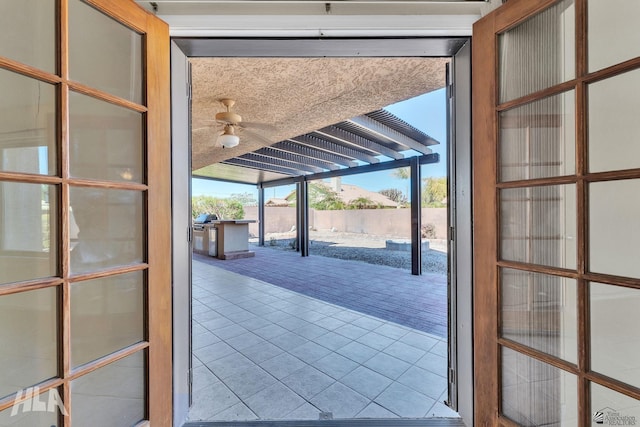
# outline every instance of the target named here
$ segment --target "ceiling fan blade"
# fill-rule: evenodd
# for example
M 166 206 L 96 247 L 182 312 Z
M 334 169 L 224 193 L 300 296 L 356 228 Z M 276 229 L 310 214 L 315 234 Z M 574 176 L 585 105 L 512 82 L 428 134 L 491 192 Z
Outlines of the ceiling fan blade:
M 263 136 L 256 132 L 247 129 L 241 128 L 241 132 L 242 136 L 245 136 L 249 138 L 265 144 L 268 145 L 273 145 L 275 142 Z
M 267 131 L 274 131 L 278 129 L 274 126 L 266 123 L 251 122 L 247 122 L 243 121 L 243 122 L 239 123 L 239 126 L 243 128 L 248 128 L 259 129 Z

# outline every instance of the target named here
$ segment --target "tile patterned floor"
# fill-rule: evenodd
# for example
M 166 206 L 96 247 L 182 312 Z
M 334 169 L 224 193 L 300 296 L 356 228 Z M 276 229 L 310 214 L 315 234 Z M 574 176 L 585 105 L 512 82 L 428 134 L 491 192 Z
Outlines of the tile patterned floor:
M 230 262 L 206 256 L 194 254 L 196 260 L 250 277 L 274 284 L 293 291 L 382 319 L 414 328 L 443 338 L 447 337 L 447 280 L 446 275 L 425 272 L 422 276 L 414 276 L 407 270 L 369 264 L 357 261 L 342 260 L 319 256 L 301 257 L 299 253 L 292 251 L 284 251 L 265 247 L 251 246 L 257 257 L 234 260 Z
M 193 258 L 193 295 L 194 403 L 189 416 L 189 420 L 224 421 L 269 419 L 318 419 L 321 412 L 330 412 L 334 418 L 450 417 L 457 415 L 442 403 L 446 396 L 447 343 L 443 338 L 311 297 L 300 293 L 213 266 Z

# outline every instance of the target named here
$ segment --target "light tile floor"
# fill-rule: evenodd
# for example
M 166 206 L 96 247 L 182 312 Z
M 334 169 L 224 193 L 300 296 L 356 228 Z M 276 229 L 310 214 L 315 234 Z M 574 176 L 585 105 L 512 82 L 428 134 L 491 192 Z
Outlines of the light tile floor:
M 193 260 L 193 328 L 194 402 L 188 419 L 192 421 L 227 421 L 277 419 L 318 419 L 321 412 L 330 412 L 334 418 L 458 417 L 456 413 L 441 403 L 446 399 L 447 343 L 442 338 L 350 310 L 254 279 Z

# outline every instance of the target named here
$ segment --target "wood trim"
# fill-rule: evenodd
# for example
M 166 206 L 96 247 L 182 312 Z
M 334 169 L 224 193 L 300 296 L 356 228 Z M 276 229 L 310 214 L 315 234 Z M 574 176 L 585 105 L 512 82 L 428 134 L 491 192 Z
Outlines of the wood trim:
M 40 289 L 56 286 L 62 285 L 62 280 L 58 278 L 50 278 L 43 280 L 35 280 L 24 282 L 19 282 L 3 285 L 0 286 L 0 296 L 9 295 L 11 294 Z
M 62 179 L 56 176 L 31 174 L 14 172 L 0 171 L 0 179 L 4 182 L 17 182 L 24 183 L 45 184 L 49 184 L 56 185 L 62 183 Z
M 473 143 L 472 147 L 473 169 L 473 244 L 474 290 L 473 300 L 474 312 L 474 426 L 493 426 L 497 422 L 499 397 L 498 346 L 497 342 L 498 330 L 497 315 L 498 311 L 497 268 L 497 224 L 496 163 L 497 115 L 495 110 L 497 81 L 495 23 L 496 14 L 492 13 L 476 22 L 473 27 L 474 40 L 481 41 L 472 43 L 472 89 Z
M 145 342 L 139 342 L 120 350 L 80 366 L 71 370 L 69 376 L 64 380 L 71 381 L 87 374 L 95 371 L 105 366 L 139 352 L 149 347 L 149 343 Z
M 640 179 L 640 167 L 635 169 L 623 170 L 612 171 L 593 173 L 589 173 L 585 171 L 584 178 L 588 182 L 611 181 L 617 180 L 634 179 Z M 585 152 L 584 156 L 585 160 L 584 159 L 585 165 L 588 154 Z
M 120 266 L 113 268 L 97 271 L 89 273 L 85 273 L 74 275 L 69 277 L 68 280 L 71 283 L 96 279 L 134 272 L 139 271 L 144 271 L 150 266 L 146 263 L 142 263 L 138 264 L 134 264 L 126 266 Z
M 514 422 L 508 418 L 502 415 L 501 414 L 498 418 L 497 423 L 500 427 L 521 427 L 521 425 L 517 423 Z
M 136 5 L 131 1 L 104 0 L 81 0 L 100 11 L 106 15 L 140 33 L 143 34 L 148 31 L 148 17 L 151 16 L 146 10 Z
M 69 88 L 74 92 L 78 93 L 122 107 L 142 113 L 147 112 L 147 107 L 145 106 L 117 96 L 101 90 L 76 82 L 69 81 L 68 84 Z
M 497 111 L 503 111 L 515 108 L 549 97 L 570 91 L 575 88 L 577 79 L 573 79 L 544 89 L 502 103 L 497 105 Z
M 583 79 L 585 82 L 592 83 L 615 76 L 616 75 L 631 71 L 640 68 L 640 57 L 636 57 L 625 61 L 594 72 L 585 76 Z
M 526 188 L 545 186 L 556 185 L 570 184 L 574 184 L 578 181 L 575 176 L 569 175 L 571 176 L 563 176 L 531 179 L 527 180 L 507 181 L 497 183 L 496 186 L 499 189 Z
M 58 95 L 58 109 L 57 113 L 58 123 L 58 174 L 63 179 L 59 198 L 62 214 L 60 219 L 59 228 L 60 243 L 59 247 L 61 264 L 59 268 L 63 278 L 67 278 L 70 271 L 70 245 L 68 241 L 70 234 L 69 226 L 70 212 L 68 208 L 70 200 L 69 187 L 67 181 L 69 177 L 69 94 L 66 82 L 69 75 L 69 21 L 68 16 L 69 0 L 59 0 L 59 15 L 60 25 L 58 29 L 59 49 L 57 60 L 62 83 L 59 88 Z M 70 311 L 71 301 L 71 291 L 69 282 L 64 280 L 61 291 L 61 305 L 62 311 L 59 315 L 60 338 L 59 345 L 61 376 L 64 380 L 62 387 L 62 397 L 67 413 L 61 415 L 63 426 L 71 426 L 71 385 L 68 379 L 71 368 L 71 315 Z
M 567 92 L 585 83 L 590 84 L 636 70 L 640 68 L 640 57 L 629 60 L 592 73 L 588 75 L 563 82 L 547 88 L 502 103 L 497 106 L 498 111 L 503 111 L 508 110 L 540 100 L 545 98 Z
M 14 403 L 18 403 L 27 400 L 29 396 L 23 394 L 22 398 L 16 400 L 17 393 L 15 393 L 0 399 L 0 411 L 11 408 Z M 39 387 L 40 394 L 42 394 L 53 388 L 59 387 L 63 384 L 63 380 L 59 378 L 53 378 L 34 385 L 35 386 Z
M 606 376 L 595 372 L 590 372 L 585 375 L 588 380 L 597 384 L 604 386 L 613 390 L 619 393 L 626 395 L 635 399 L 640 400 L 640 388 L 632 386 L 627 383 Z
M 532 16 L 560 1 L 561 0 L 511 0 L 506 6 L 496 9 L 495 14 L 495 33 L 500 33 L 505 31 L 518 25 Z
M 499 259 L 496 264 L 502 268 L 515 269 L 521 271 L 538 273 L 574 279 L 577 279 L 581 276 L 573 270 L 565 269 L 557 267 L 546 266 L 521 262 Z
M 637 278 L 627 278 L 618 276 L 602 274 L 598 273 L 585 273 L 583 278 L 587 281 L 620 286 L 629 288 L 640 289 L 640 280 Z
M 80 178 L 70 178 L 66 181 L 75 187 L 88 187 L 108 189 L 120 189 L 125 190 L 144 191 L 148 191 L 148 185 L 133 182 L 123 181 L 108 181 L 96 180 Z
M 519 353 L 547 364 L 556 368 L 558 368 L 576 375 L 580 374 L 579 373 L 578 367 L 574 364 L 531 347 L 506 338 L 499 338 L 498 341 L 501 346 L 515 351 Z
M 34 67 L 0 56 L 0 68 L 1 68 L 24 75 L 24 76 L 33 78 L 52 84 L 59 84 L 62 80 L 59 76 L 45 72 Z
M 588 206 L 587 186 L 584 178 L 587 171 L 588 158 L 587 141 L 587 126 L 588 121 L 587 86 L 584 81 L 579 81 L 576 85 L 576 128 L 575 132 L 576 136 L 576 175 L 579 179 L 576 187 L 577 263 L 576 267 L 579 275 L 583 276 L 587 270 L 586 259 L 588 252 L 588 221 L 586 217 Z M 577 282 L 577 352 L 578 371 L 577 380 L 577 388 L 578 424 L 583 425 L 589 425 L 593 423 L 591 419 L 589 382 L 583 374 L 589 370 L 590 360 L 590 309 L 588 284 L 581 276 Z M 587 73 L 587 48 L 586 29 L 587 24 L 586 7 L 586 0 L 577 0 L 576 5 L 576 75 L 579 79 Z
M 147 104 L 149 108 L 147 115 L 147 135 L 148 207 L 148 223 L 154 225 L 148 234 L 148 261 L 149 265 L 148 280 L 149 358 L 149 374 L 148 393 L 150 422 L 155 426 L 172 426 L 172 308 L 171 267 L 171 154 L 170 125 L 170 49 L 168 25 L 151 15 L 148 15 L 146 45 L 146 50 Z

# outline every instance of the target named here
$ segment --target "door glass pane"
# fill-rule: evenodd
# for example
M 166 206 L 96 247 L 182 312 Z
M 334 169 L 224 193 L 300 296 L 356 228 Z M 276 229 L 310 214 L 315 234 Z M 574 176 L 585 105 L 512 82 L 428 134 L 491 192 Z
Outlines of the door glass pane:
M 0 378 L 0 397 L 6 396 L 58 375 L 57 368 L 57 342 L 58 332 L 57 287 L 51 287 L 36 290 L 0 296 L 0 361 L 2 368 Z
M 500 102 L 505 102 L 555 85 L 559 83 L 573 79 L 575 75 L 575 13 L 573 0 L 563 0 L 532 18 L 498 36 L 499 46 L 499 93 Z
M 611 285 L 596 283 L 590 283 L 591 336 L 591 369 L 634 386 L 640 387 L 640 329 L 636 326 L 640 324 L 640 290 Z
M 144 237 L 143 208 L 143 193 L 139 191 L 76 187 L 71 187 L 70 192 L 71 206 L 73 210 L 73 215 L 78 228 L 78 239 L 71 252 L 71 270 L 74 274 L 93 271 L 105 268 L 143 262 Z
M 142 114 L 78 93 L 70 92 L 70 174 L 75 177 L 90 178 L 102 180 L 143 182 L 143 151 Z
M 5 171 L 52 175 L 56 174 L 56 135 L 55 86 L 14 73 L 0 69 L 0 129 L 0 171 Z
M 557 186 L 541 186 L 500 190 L 500 206 L 501 258 L 506 260 L 550 266 L 574 269 L 576 265 L 576 190 L 574 185 L 561 185 Z
M 56 17 L 56 9 L 57 2 L 49 0 L 22 0 L 18 1 L 2 0 L 0 4 L 0 27 L 4 33 L 0 40 L 0 55 L 46 71 L 52 73 L 56 73 L 56 33 L 55 29 Z
M 71 79 L 137 103 L 142 103 L 143 98 L 142 83 L 142 36 L 79 0 L 69 0 L 69 70 Z
M 577 411 L 577 381 L 574 375 L 507 348 L 503 347 L 501 352 L 502 358 L 501 412 L 510 419 L 524 426 L 578 426 Z
M 591 412 L 594 425 L 608 425 L 631 426 L 640 424 L 640 401 L 594 383 L 591 383 Z
M 588 0 L 588 49 L 589 71 L 594 71 L 640 56 L 640 29 L 637 24 L 640 16 L 640 2 L 625 0 Z
M 34 279 L 53 276 L 57 276 L 57 225 L 58 221 L 57 200 L 58 195 L 55 186 L 12 182 L 0 182 L 0 284 Z
M 500 180 L 505 181 L 522 180 L 575 174 L 575 105 L 574 92 L 570 91 L 509 110 L 500 113 Z
M 141 351 L 94 371 L 71 382 L 71 400 L 73 407 L 71 413 L 72 425 L 79 426 L 106 427 L 121 426 L 132 426 L 145 418 L 145 352 Z
M 576 284 L 575 280 L 566 278 L 511 269 L 501 269 L 501 330 L 502 336 L 576 364 L 577 356 L 577 345 Z
M 589 86 L 588 134 L 589 138 L 589 172 L 595 172 L 640 168 L 640 122 L 637 115 L 640 110 L 640 99 L 635 88 L 640 87 L 640 69 L 594 83 Z
M 640 265 L 638 258 L 640 243 L 640 197 L 640 179 L 590 183 L 589 188 L 589 245 L 590 251 L 589 270 L 593 272 L 636 278 L 640 278 Z
M 13 407 L 12 407 L 0 412 L 0 426 L 15 427 L 32 427 L 37 426 L 54 427 L 58 427 L 58 411 L 33 411 L 32 408 L 33 402 L 32 402 L 19 406 L 14 413 Z M 45 393 L 39 400 L 44 402 L 45 406 L 48 405 L 48 393 Z
M 142 272 L 134 272 L 127 274 L 114 276 L 82 282 L 73 283 L 71 287 L 71 330 L 72 362 L 74 366 L 83 364 L 121 349 L 144 339 L 144 277 Z

